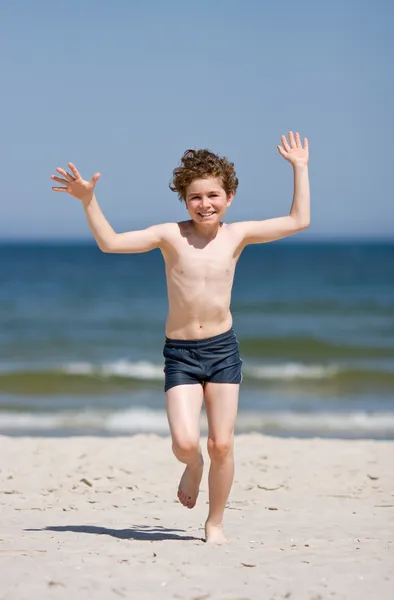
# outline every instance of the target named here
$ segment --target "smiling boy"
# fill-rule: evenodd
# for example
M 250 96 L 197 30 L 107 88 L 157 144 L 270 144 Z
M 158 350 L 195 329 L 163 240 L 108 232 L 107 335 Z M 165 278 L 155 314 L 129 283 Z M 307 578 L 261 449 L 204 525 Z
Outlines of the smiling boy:
M 185 204 L 190 219 L 179 223 L 166 223 L 120 234 L 116 233 L 103 215 L 93 191 L 100 176 L 97 172 L 90 182 L 83 180 L 75 166 L 69 162 L 70 173 L 58 167 L 60 177 L 52 175 L 52 179 L 64 186 L 51 188 L 58 192 L 67 192 L 82 202 L 90 228 L 99 247 L 105 253 L 140 253 L 160 248 L 165 262 L 169 307 L 164 348 L 166 405 L 174 455 L 186 466 L 178 487 L 178 498 L 185 507 L 192 508 L 196 505 L 203 469 L 199 425 L 201 408 L 204 400 L 208 419 L 209 489 L 209 511 L 205 526 L 206 541 L 219 544 L 227 542 L 222 527 L 224 510 L 232 485 L 234 474 L 233 442 L 242 366 L 230 310 L 231 293 L 236 264 L 244 248 L 250 244 L 263 243 L 287 237 L 308 227 L 310 220 L 310 200 L 308 166 L 308 142 L 306 138 L 303 145 L 298 133 L 289 132 L 288 138 L 281 136 L 282 145 L 277 146 L 279 153 L 292 164 L 294 172 L 294 195 L 289 215 L 265 220 L 224 223 L 223 218 L 234 198 L 238 184 L 233 163 L 207 150 L 189 150 L 183 155 L 180 166 L 174 170 L 171 188 Z

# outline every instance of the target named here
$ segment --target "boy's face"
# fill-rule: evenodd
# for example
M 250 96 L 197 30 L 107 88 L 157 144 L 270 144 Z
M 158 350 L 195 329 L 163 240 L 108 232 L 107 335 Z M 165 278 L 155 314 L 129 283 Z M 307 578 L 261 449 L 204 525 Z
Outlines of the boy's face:
M 186 194 L 186 207 L 191 218 L 198 223 L 206 223 L 212 225 L 219 223 L 230 205 L 234 196 L 234 192 L 227 195 L 223 187 L 220 179 L 216 178 L 195 179 L 188 187 Z

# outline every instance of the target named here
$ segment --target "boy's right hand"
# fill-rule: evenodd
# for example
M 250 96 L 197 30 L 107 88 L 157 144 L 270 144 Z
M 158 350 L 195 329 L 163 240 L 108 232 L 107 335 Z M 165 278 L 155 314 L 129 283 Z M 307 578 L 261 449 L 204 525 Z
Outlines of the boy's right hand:
M 78 199 L 85 205 L 89 204 L 93 198 L 95 186 L 100 176 L 100 173 L 95 173 L 90 181 L 83 180 L 77 169 L 72 163 L 68 163 L 72 174 L 72 175 L 59 167 L 55 170 L 63 176 L 63 179 L 52 174 L 51 179 L 64 185 L 66 187 L 52 187 L 52 190 L 58 192 L 66 192 Z

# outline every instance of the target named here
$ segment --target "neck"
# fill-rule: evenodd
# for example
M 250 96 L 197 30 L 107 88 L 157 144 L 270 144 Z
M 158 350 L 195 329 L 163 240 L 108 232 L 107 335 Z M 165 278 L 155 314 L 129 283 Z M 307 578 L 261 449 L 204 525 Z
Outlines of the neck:
M 209 226 L 206 225 L 202 226 L 194 221 L 192 221 L 193 228 L 199 237 L 207 240 L 211 240 L 215 238 L 223 224 L 220 222 L 213 224 Z

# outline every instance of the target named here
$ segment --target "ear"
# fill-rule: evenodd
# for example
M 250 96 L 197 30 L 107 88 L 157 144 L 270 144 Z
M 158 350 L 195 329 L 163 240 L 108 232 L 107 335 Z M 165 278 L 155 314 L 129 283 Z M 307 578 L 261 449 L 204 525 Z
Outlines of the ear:
M 230 206 L 235 196 L 235 192 L 233 190 L 232 193 L 231 191 L 229 195 L 228 193 L 227 200 L 227 205 Z

